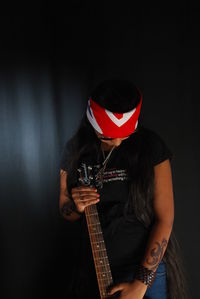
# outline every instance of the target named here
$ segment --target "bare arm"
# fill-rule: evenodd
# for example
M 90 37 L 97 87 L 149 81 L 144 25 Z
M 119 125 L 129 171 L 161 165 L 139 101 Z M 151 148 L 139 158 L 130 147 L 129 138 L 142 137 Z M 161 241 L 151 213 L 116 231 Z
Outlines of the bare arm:
M 156 272 L 156 270 L 165 252 L 171 232 L 173 226 L 174 216 L 174 205 L 173 188 L 171 168 L 169 160 L 166 160 L 159 164 L 154 167 L 155 178 L 154 193 L 154 202 L 155 222 L 150 233 L 149 239 L 147 245 L 146 251 L 142 262 L 143 266 Z
M 155 216 L 155 222 L 151 230 L 143 259 L 141 263 L 143 266 L 156 272 L 156 270 L 165 252 L 171 232 L 173 226 L 174 216 L 174 203 L 173 192 L 172 179 L 171 168 L 169 160 L 165 160 L 154 167 L 155 178 L 154 193 L 154 203 L 153 201 Z M 138 279 L 135 278 L 133 282 L 129 283 L 121 283 L 113 287 L 109 294 L 111 295 L 118 291 L 121 291 L 120 298 L 136 298 L 140 299 L 144 298 L 147 289 L 147 285 Z
M 69 198 L 69 193 L 67 189 L 67 183 L 66 185 L 67 179 L 67 172 L 61 169 L 60 170 L 60 190 L 59 205 L 59 209 L 60 213 L 64 218 L 65 219 L 69 221 L 73 221 L 77 220 L 82 216 L 78 214 L 73 210 L 73 203 L 70 197 Z
M 95 204 L 99 202 L 99 195 L 96 188 L 88 186 L 79 186 L 72 188 L 71 193 L 72 191 L 72 196 L 71 198 L 67 189 L 67 172 L 61 169 L 60 170 L 60 188 L 59 209 L 61 214 L 66 220 L 73 221 L 78 220 L 84 212 L 85 208 L 90 205 Z

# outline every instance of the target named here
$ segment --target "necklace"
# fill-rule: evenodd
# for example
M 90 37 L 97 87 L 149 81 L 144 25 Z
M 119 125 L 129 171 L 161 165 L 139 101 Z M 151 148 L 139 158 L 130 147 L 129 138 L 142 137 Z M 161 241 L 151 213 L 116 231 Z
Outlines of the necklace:
M 102 150 L 102 146 L 101 148 L 104 158 L 104 160 L 102 164 L 103 166 L 98 172 L 96 176 L 97 179 L 100 183 L 102 189 L 103 185 L 103 178 L 105 169 L 108 161 L 115 147 L 116 146 L 113 146 L 108 154 L 106 158 L 105 159 L 105 154 L 103 148 Z
M 105 153 L 103 149 L 102 148 L 101 146 L 102 151 L 104 158 L 103 165 L 106 165 L 108 160 L 109 159 L 111 154 L 115 147 L 116 146 L 113 146 L 108 154 L 106 158 L 105 157 Z

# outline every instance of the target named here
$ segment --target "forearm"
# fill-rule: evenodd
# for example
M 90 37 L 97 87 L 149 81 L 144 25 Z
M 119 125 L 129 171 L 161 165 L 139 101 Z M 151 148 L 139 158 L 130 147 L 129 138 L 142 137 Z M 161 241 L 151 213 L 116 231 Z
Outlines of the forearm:
M 146 292 L 147 286 L 151 286 L 155 278 L 157 268 L 164 255 L 168 242 L 171 232 L 173 224 L 168 222 L 164 221 L 157 220 L 152 227 L 147 244 L 144 256 L 136 273 L 136 275 L 135 279 L 133 283 L 137 285 L 144 292 Z
M 59 211 L 60 209 L 60 214 L 62 215 L 65 220 L 71 221 L 75 221 L 79 219 L 82 215 L 77 212 L 76 209 L 75 205 L 72 199 L 70 198 L 69 198 L 60 206 Z
M 158 266 L 164 255 L 172 229 L 173 225 L 173 223 L 165 222 L 167 221 L 157 220 L 152 227 L 147 244 L 144 256 L 141 263 L 143 266 L 155 272 Z

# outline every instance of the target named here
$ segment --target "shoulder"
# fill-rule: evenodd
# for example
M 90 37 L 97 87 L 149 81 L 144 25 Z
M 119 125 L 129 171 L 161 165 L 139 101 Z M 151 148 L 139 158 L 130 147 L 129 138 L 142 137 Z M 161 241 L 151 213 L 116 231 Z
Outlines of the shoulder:
M 146 150 L 148 150 L 151 156 L 152 160 L 152 162 L 154 166 L 168 159 L 171 161 L 169 162 L 171 162 L 174 156 L 174 154 L 170 146 L 169 145 L 169 141 L 168 141 L 159 133 L 149 128 L 142 126 L 141 128 L 140 126 L 140 131 L 143 136 L 145 142 Z

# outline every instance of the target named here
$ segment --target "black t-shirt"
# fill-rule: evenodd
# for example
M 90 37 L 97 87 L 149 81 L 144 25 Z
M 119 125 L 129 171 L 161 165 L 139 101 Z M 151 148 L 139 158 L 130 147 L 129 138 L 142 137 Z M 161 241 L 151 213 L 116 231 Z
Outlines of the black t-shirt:
M 113 277 L 114 279 L 132 272 L 135 267 L 140 261 L 144 254 L 146 243 L 148 239 L 149 231 L 140 221 L 138 221 L 133 212 L 131 223 L 124 216 L 123 209 L 128 197 L 130 180 L 127 173 L 126 157 L 122 155 L 122 142 L 120 146 L 114 149 L 109 159 L 104 173 L 103 188 L 99 190 L 100 196 L 100 201 L 97 205 L 100 220 L 105 243 Z M 146 135 L 149 139 L 152 153 L 151 158 L 154 166 L 168 159 L 172 160 L 173 154 L 159 134 L 149 129 L 144 128 Z M 81 260 L 79 264 L 88 269 L 89 261 L 93 264 L 92 260 L 92 256 L 85 216 L 83 216 L 81 225 L 82 227 L 82 236 Z M 69 162 L 68 155 L 69 151 L 68 142 L 66 143 L 61 156 L 60 167 L 61 168 L 67 171 Z M 95 157 L 92 157 L 95 164 Z M 102 153 L 102 161 L 104 160 Z M 91 154 L 90 156 L 90 163 L 91 161 Z

